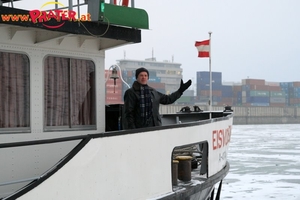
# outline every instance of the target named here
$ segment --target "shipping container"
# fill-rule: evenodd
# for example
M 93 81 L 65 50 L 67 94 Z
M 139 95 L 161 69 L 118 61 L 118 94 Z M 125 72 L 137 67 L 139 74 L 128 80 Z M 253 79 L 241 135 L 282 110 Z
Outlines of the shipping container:
M 233 91 L 236 92 L 242 91 L 242 85 L 233 85 L 232 88 L 233 86 Z
M 148 85 L 153 88 L 158 89 L 165 89 L 165 83 L 159 83 L 153 82 L 149 82 Z
M 222 94 L 222 97 L 233 97 L 233 87 L 231 86 L 227 86 L 223 85 L 221 90 Z
M 199 96 L 201 97 L 197 96 L 195 98 L 196 101 L 209 101 L 210 97 L 208 96 Z M 213 102 L 217 102 L 221 101 L 222 98 L 220 97 L 212 96 L 212 100 Z
M 250 91 L 250 85 L 242 85 L 242 91 Z
M 188 103 L 189 104 L 194 102 L 194 96 L 181 96 L 180 98 L 175 101 L 178 103 Z
M 222 91 L 228 92 L 228 91 L 232 92 L 233 90 L 233 86 L 227 85 L 222 85 L 222 89 L 221 87 Z
M 197 79 L 200 78 L 204 78 L 209 79 L 210 77 L 210 72 L 208 71 L 198 71 L 197 74 Z M 220 72 L 211 72 L 212 76 L 212 79 L 221 80 L 222 80 L 222 73 Z
M 250 92 L 250 96 L 256 96 L 269 97 L 270 93 L 269 95 L 269 91 L 263 91 L 253 90 L 251 91 Z
M 204 90 L 210 90 L 210 85 L 208 82 L 207 84 L 201 83 L 197 83 L 196 87 L 197 89 L 197 91 Z M 221 90 L 222 86 L 222 84 L 216 83 L 212 83 L 212 90 Z
M 246 103 L 270 103 L 270 98 L 267 96 L 252 96 L 249 98 L 249 102 Z
M 300 87 L 300 81 L 295 81 L 294 83 L 293 81 L 293 86 L 296 87 Z
M 238 106 L 236 105 L 241 106 L 242 104 L 242 99 L 234 99 L 233 101 L 233 105 Z
M 279 86 L 269 86 L 269 91 L 280 91 L 283 89 Z
M 204 101 L 209 101 L 209 97 L 207 96 L 203 97 L 205 96 L 197 96 L 196 100 L 201 102 Z
M 230 97 L 223 97 L 222 96 L 221 101 L 229 102 L 232 102 L 234 98 Z
M 189 90 L 189 89 L 185 91 L 184 90 L 183 96 L 194 96 L 194 90 Z
M 220 102 L 222 99 L 222 97 L 218 96 L 212 96 L 212 101 L 215 102 Z
M 270 98 L 269 97 L 261 96 L 253 96 L 249 97 L 242 97 L 242 103 L 268 103 L 270 102 Z
M 299 104 L 300 102 L 300 98 L 290 98 L 289 101 L 290 104 Z
M 270 97 L 270 103 L 285 103 L 286 100 L 285 97 Z
M 270 86 L 266 85 L 242 85 L 242 91 L 258 90 L 263 91 L 268 91 L 270 88 Z M 281 89 L 279 86 L 278 88 L 279 92 Z
M 234 95 L 234 97 L 239 98 L 241 99 L 242 97 L 242 91 L 240 91 L 235 94 L 237 95 Z
M 132 77 L 133 75 L 132 71 L 128 71 L 127 74 L 128 77 Z
M 204 84 L 209 84 L 210 83 L 210 79 L 208 78 L 201 78 L 200 80 L 200 78 L 196 80 L 198 84 L 199 83 Z M 220 79 L 213 78 L 212 81 L 212 83 L 218 84 L 222 85 L 222 80 Z
M 265 80 L 263 79 L 242 79 L 242 85 L 265 85 Z
M 278 82 L 267 82 L 267 80 L 265 84 L 269 86 L 280 86 L 280 83 Z
M 285 97 L 285 92 L 283 91 L 270 91 L 270 97 Z
M 222 96 L 222 92 L 219 90 L 212 90 L 212 96 L 216 96 L 221 97 Z M 200 92 L 200 96 L 210 96 L 210 90 L 201 90 Z
M 267 103 L 252 103 L 249 105 L 254 106 L 269 106 L 271 104 Z
M 258 90 L 265 91 L 263 90 L 268 91 L 270 90 L 270 86 L 266 85 L 250 85 L 250 90 Z M 282 88 L 278 87 L 279 90 Z
M 298 98 L 300 98 L 300 87 L 294 87 L 293 90 L 293 94 L 294 92 L 293 97 Z
M 280 87 L 285 88 L 293 87 L 293 82 L 280 82 Z

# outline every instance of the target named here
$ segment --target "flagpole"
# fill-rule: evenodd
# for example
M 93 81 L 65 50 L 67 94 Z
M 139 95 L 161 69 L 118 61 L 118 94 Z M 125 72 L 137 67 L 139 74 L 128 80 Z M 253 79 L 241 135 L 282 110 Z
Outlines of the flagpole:
M 209 112 L 210 112 L 209 117 L 211 120 L 212 116 L 212 112 L 211 114 L 212 110 L 212 79 L 211 64 L 211 36 L 212 32 L 208 32 L 209 36 L 209 67 L 210 83 L 210 90 L 209 105 Z

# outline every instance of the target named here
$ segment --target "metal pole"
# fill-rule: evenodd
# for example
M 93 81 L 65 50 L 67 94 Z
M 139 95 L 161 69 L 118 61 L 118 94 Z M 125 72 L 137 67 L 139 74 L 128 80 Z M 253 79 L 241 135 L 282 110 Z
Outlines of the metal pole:
M 78 5 L 77 10 L 77 19 L 80 20 L 80 11 L 79 0 L 77 0 L 77 7 Z
M 212 117 L 212 112 L 211 114 L 212 110 L 212 79 L 211 64 L 211 36 L 212 32 L 208 32 L 209 34 L 209 65 L 210 81 L 210 95 L 209 99 L 210 97 L 209 112 L 210 112 L 209 116 L 210 120 Z
M 70 11 L 73 10 L 73 1 L 71 0 L 69 0 L 69 6 L 68 6 Z

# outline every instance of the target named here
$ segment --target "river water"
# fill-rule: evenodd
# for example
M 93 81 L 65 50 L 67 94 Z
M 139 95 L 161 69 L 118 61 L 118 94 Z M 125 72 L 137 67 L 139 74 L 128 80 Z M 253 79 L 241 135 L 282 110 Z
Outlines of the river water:
M 266 199 L 279 200 L 300 200 L 300 124 L 294 125 L 234 125 L 232 131 L 231 142 L 229 148 L 228 159 L 230 163 L 230 170 L 223 182 L 221 195 L 221 199 L 245 199 L 262 200 Z

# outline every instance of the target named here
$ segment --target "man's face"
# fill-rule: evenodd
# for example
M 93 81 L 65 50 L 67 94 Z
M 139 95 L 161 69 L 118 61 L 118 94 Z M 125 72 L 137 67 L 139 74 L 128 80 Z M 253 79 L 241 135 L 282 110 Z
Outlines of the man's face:
M 146 85 L 148 80 L 148 76 L 147 72 L 141 72 L 140 74 L 139 72 L 139 76 L 138 74 L 137 80 L 140 84 L 145 85 Z

